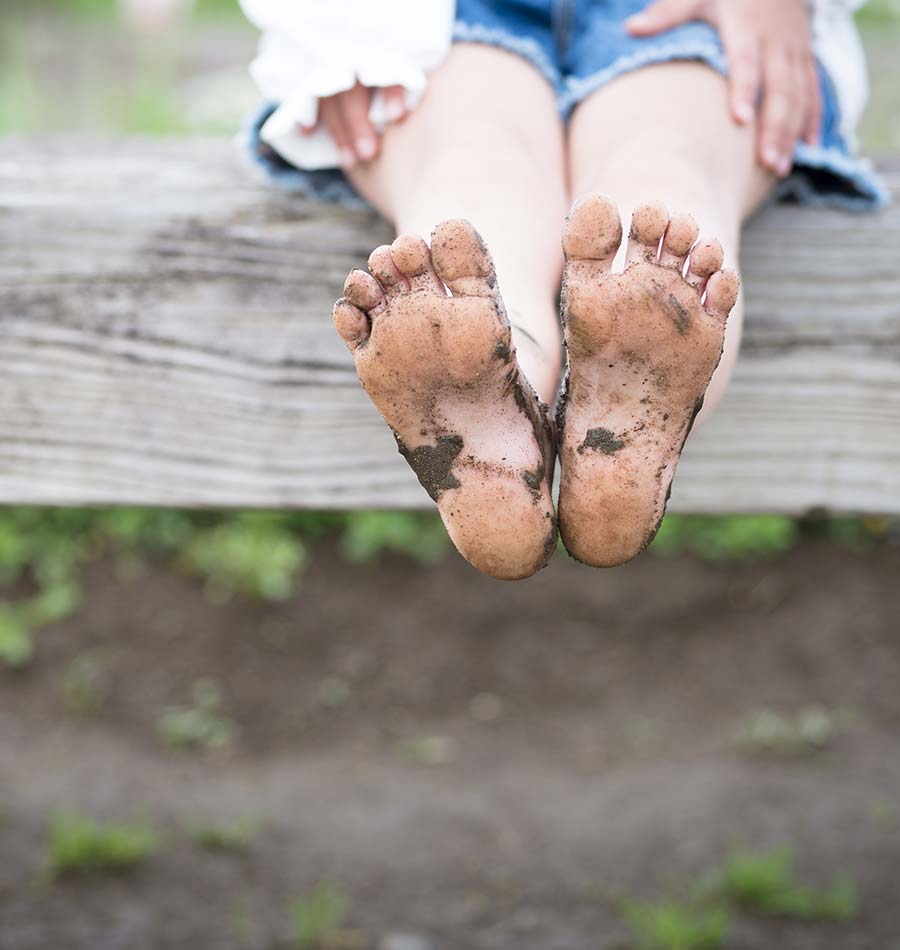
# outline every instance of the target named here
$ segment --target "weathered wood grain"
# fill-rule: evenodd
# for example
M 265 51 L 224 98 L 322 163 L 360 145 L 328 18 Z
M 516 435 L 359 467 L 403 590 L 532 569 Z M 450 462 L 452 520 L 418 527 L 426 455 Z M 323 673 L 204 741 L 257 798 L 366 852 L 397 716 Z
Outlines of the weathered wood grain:
M 330 307 L 346 273 L 390 234 L 375 216 L 319 207 L 257 182 L 228 143 L 183 141 L 45 142 L 6 140 L 0 151 L 0 502 L 131 503 L 178 506 L 410 507 L 430 504 L 394 449 L 394 442 L 358 387 L 348 355 L 330 326 Z M 900 208 L 869 217 L 782 207 L 768 210 L 747 228 L 744 265 L 749 307 L 746 339 L 738 371 L 721 412 L 689 442 L 673 494 L 673 511 L 804 511 L 814 507 L 861 512 L 900 512 Z M 900 190 L 900 161 L 886 166 L 895 194 Z

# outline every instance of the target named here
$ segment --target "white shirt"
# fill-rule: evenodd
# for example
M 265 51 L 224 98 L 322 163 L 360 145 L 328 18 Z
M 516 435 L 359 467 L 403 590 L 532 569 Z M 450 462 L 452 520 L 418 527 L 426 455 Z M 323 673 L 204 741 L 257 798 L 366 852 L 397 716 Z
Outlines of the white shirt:
M 455 8 L 453 0 L 239 0 L 246 15 L 262 32 L 258 55 L 250 65 L 250 74 L 263 96 L 279 106 L 261 130 L 262 139 L 294 165 L 305 170 L 338 166 L 337 149 L 324 126 L 303 137 L 297 127 L 315 123 L 318 99 L 349 89 L 358 81 L 373 88 L 400 85 L 405 88 L 408 108 L 415 107 L 425 88 L 428 73 L 441 63 L 450 48 Z M 841 114 L 842 132 L 850 142 L 868 96 L 865 56 L 851 15 L 865 0 L 812 0 L 814 51 L 834 83 Z M 381 97 L 375 92 L 369 117 L 378 130 L 386 125 Z

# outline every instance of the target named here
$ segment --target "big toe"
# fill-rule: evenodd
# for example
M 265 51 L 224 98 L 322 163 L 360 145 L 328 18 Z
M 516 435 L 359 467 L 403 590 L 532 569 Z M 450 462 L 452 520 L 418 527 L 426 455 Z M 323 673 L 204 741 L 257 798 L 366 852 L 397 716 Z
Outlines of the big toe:
M 563 231 L 562 241 L 564 254 L 567 261 L 581 260 L 598 261 L 610 266 L 621 244 L 622 238 L 622 225 L 619 210 L 611 198 L 599 193 L 590 193 L 576 200 L 567 216 Z
M 454 294 L 463 295 L 492 296 L 496 288 L 496 278 L 493 262 L 482 237 L 469 222 L 463 219 L 450 219 L 438 224 L 432 233 L 431 246 L 431 257 L 436 272 Z

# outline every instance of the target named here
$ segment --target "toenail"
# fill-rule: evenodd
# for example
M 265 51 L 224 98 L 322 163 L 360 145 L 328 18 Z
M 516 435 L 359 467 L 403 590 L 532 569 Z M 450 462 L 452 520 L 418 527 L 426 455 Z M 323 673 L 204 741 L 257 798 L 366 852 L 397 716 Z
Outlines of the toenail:
M 362 161 L 369 161 L 375 156 L 376 150 L 376 144 L 371 138 L 363 137 L 356 140 L 356 150 Z

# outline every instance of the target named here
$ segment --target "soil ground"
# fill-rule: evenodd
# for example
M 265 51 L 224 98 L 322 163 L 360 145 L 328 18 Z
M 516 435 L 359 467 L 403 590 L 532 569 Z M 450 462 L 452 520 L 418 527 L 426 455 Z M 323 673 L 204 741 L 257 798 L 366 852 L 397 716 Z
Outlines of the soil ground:
M 593 950 L 627 945 L 617 900 L 676 894 L 737 846 L 794 848 L 801 877 L 818 886 L 849 873 L 860 887 L 860 915 L 846 923 L 796 923 L 739 915 L 727 947 L 793 950 L 900 949 L 900 584 L 900 548 L 885 547 L 860 555 L 808 541 L 767 563 L 711 564 L 684 557 L 648 556 L 613 572 L 590 571 L 560 556 L 539 577 L 509 586 L 484 578 L 454 557 L 435 569 L 393 557 L 365 567 L 345 564 L 327 544 L 319 547 L 297 595 L 285 604 L 213 603 L 198 583 L 158 564 L 124 573 L 110 560 L 94 564 L 87 575 L 85 605 L 76 617 L 40 634 L 36 660 L 27 670 L 0 674 L 0 942 L 1 950 L 131 950 L 183 948 L 270 950 L 289 940 L 288 903 L 326 876 L 351 898 L 350 922 L 372 947 L 392 932 L 418 933 L 431 947 L 455 950 Z M 60 807 L 107 819 L 147 818 L 166 833 L 160 852 L 131 874 L 48 881 L 43 874 L 47 820 Z M 762 708 L 791 713 L 813 704 L 841 711 L 839 732 L 821 753 L 798 757 L 749 755 L 735 737 L 747 717 Z M 213 678 L 240 733 L 232 749 L 200 754 L 166 749 L 155 726 L 163 708 L 189 703 L 192 683 Z M 251 817 L 262 825 L 246 854 L 205 852 L 183 835 L 185 822 Z M 76 716 L 63 688 L 73 660 L 87 656 L 95 669 L 99 709 Z

